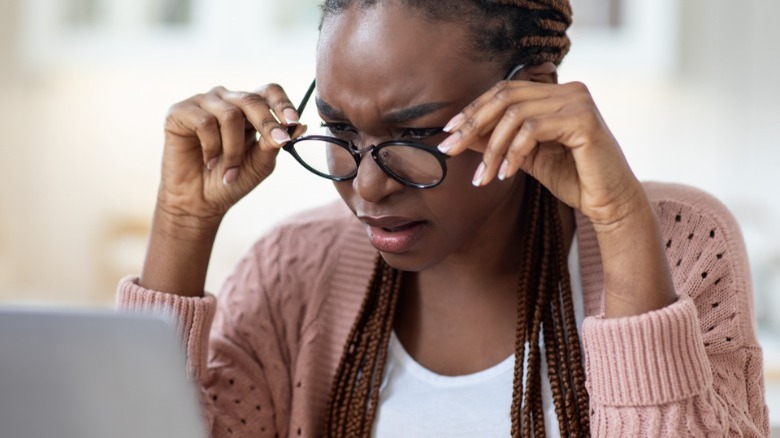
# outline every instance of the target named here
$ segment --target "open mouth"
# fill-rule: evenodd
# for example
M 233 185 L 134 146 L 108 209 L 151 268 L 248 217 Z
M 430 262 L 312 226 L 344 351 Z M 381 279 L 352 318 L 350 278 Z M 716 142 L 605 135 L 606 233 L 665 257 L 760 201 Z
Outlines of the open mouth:
M 411 229 L 412 228 L 423 223 L 422 221 L 416 221 L 414 222 L 409 222 L 405 224 L 400 225 L 391 227 L 380 227 L 384 230 L 388 232 L 394 233 L 395 232 L 400 232 Z
M 367 233 L 372 245 L 378 250 L 383 252 L 399 254 L 411 250 L 423 236 L 426 222 L 422 221 L 399 217 L 383 217 L 379 218 L 363 217 L 361 219 L 366 226 Z

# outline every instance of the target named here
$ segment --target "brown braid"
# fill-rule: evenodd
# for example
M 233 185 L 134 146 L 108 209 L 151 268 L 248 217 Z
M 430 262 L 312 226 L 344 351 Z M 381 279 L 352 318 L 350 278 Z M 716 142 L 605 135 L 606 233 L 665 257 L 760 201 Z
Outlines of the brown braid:
M 373 276 L 355 322 L 349 334 L 347 343 L 341 358 L 328 402 L 325 435 L 335 437 L 363 437 L 369 435 L 378 406 L 379 389 L 387 355 L 387 347 L 390 336 L 403 273 L 386 264 L 381 257 L 377 256 Z

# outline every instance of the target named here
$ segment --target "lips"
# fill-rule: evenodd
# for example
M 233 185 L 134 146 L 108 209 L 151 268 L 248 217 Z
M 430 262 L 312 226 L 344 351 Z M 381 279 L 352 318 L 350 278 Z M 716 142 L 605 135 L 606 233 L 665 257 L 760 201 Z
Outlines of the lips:
M 409 251 L 420 239 L 425 228 L 426 222 L 409 218 L 394 216 L 373 217 L 365 216 L 359 216 L 359 219 L 365 224 L 368 236 L 372 245 L 378 250 L 382 252 L 398 254 Z

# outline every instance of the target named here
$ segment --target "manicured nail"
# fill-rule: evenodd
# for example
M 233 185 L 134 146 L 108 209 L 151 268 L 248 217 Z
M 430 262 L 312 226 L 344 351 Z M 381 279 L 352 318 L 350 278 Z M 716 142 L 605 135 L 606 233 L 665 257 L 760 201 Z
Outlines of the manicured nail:
M 450 132 L 462 122 L 464 118 L 464 113 L 460 113 L 455 116 L 447 123 L 443 129 L 443 131 L 448 132 Z
M 473 179 L 472 184 L 477 187 L 479 187 L 482 183 L 484 178 L 485 170 L 486 167 L 484 162 L 481 162 L 476 171 Z
M 218 162 L 218 157 L 213 157 L 213 158 L 209 160 L 206 166 L 208 170 L 211 170 L 215 168 Z
M 499 180 L 503 181 L 506 177 L 507 172 L 509 167 L 509 162 L 505 159 L 504 159 L 499 169 L 498 176 Z
M 446 153 L 454 147 L 461 138 L 461 132 L 455 132 L 455 133 L 446 138 L 438 147 L 439 151 L 443 153 Z
M 279 128 L 274 128 L 271 132 L 271 136 L 276 143 L 281 145 L 292 140 L 287 132 Z
M 297 124 L 299 121 L 299 117 L 297 113 L 294 109 L 290 108 L 286 108 L 283 112 L 284 117 L 286 120 L 288 124 Z
M 237 179 L 239 170 L 236 166 L 227 170 L 223 178 L 223 184 L 227 186 L 233 184 Z

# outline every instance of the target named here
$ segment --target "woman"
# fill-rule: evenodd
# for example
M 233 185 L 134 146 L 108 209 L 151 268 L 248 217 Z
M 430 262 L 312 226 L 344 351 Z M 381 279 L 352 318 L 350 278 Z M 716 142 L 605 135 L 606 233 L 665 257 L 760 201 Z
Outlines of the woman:
M 118 300 L 125 309 L 162 308 L 176 316 L 189 358 L 189 372 L 200 382 L 207 427 L 213 436 L 577 436 L 768 435 L 768 423 L 745 251 L 735 222 L 720 203 L 693 188 L 637 182 L 584 84 L 557 84 L 556 68 L 569 48 L 570 7 L 564 0 L 471 1 L 327 0 L 325 5 L 317 56 L 315 103 L 330 137 L 305 137 L 300 115 L 279 85 L 268 85 L 253 93 L 216 88 L 173 106 L 167 120 L 162 177 L 147 257 L 141 277 L 123 280 Z M 310 170 L 331 179 L 344 202 L 292 218 L 256 244 L 239 265 L 217 300 L 202 291 L 210 253 L 220 221 L 229 208 L 270 175 L 282 146 Z M 312 150 L 328 160 L 322 168 L 310 160 Z

